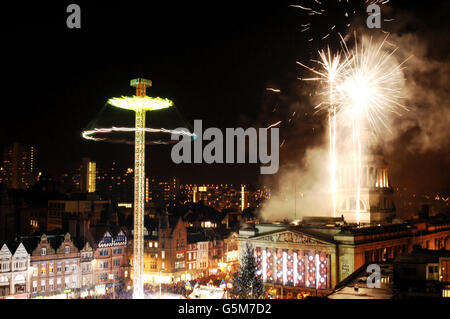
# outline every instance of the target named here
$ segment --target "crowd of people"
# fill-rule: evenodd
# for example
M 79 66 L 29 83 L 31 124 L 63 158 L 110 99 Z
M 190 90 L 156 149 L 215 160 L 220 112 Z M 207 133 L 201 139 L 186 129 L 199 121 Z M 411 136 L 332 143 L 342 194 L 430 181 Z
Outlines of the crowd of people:
M 223 272 L 219 272 L 215 274 L 200 277 L 190 280 L 188 285 L 187 281 L 181 281 L 174 283 L 166 283 L 153 285 L 148 283 L 144 284 L 144 290 L 147 295 L 159 296 L 160 291 L 163 296 L 163 294 L 172 294 L 181 296 L 187 298 L 192 293 L 194 288 L 198 285 L 219 287 L 224 282 L 227 284 L 233 281 L 229 274 Z M 132 290 L 126 290 L 124 286 L 121 286 L 114 289 L 108 289 L 105 295 L 99 295 L 87 296 L 80 299 L 132 299 Z

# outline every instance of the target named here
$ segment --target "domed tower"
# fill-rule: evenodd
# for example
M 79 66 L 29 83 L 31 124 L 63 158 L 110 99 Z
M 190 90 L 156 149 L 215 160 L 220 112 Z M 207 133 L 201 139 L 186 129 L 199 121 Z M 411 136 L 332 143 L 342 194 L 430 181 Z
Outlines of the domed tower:
M 393 195 L 394 191 L 389 180 L 389 167 L 381 151 L 377 146 L 375 134 L 366 128 L 361 133 L 361 143 L 362 149 L 360 177 L 360 221 L 362 224 L 391 222 L 395 217 L 395 207 L 393 199 Z M 337 210 L 338 216 L 343 216 L 347 222 L 357 222 L 356 201 L 356 192 L 357 178 L 355 161 L 352 156 L 345 157 L 341 156 L 342 161 L 338 162 L 337 175 Z

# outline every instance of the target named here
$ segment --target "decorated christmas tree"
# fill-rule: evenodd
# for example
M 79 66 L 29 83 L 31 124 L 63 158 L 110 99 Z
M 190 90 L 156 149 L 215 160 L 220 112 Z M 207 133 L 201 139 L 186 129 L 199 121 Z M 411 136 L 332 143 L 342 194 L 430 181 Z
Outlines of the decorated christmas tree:
M 238 273 L 234 275 L 233 280 L 233 288 L 229 291 L 229 295 L 231 298 L 242 299 L 256 299 L 260 298 L 264 296 L 265 290 L 264 286 L 260 278 L 256 275 L 257 269 L 254 253 L 254 250 L 251 245 L 247 243 L 245 251 L 243 255 L 240 260 Z

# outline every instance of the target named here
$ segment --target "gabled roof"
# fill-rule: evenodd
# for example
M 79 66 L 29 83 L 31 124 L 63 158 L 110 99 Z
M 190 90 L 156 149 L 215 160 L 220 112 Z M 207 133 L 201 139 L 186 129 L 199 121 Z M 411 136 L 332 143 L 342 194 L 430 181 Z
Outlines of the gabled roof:
M 0 260 L 3 259 L 7 259 L 11 258 L 12 254 L 7 245 L 5 244 L 3 244 L 2 248 L 0 250 Z
M 416 264 L 425 263 L 439 263 L 439 258 L 443 257 L 450 258 L 450 250 L 446 250 L 442 249 L 438 250 L 432 250 L 415 247 L 412 252 L 400 255 L 395 258 L 394 263 L 418 263 Z
M 122 232 L 126 235 L 124 231 L 120 226 L 112 225 L 94 225 L 96 226 L 91 226 L 90 231 L 93 237 L 95 243 L 97 244 L 106 236 L 104 235 L 108 235 L 114 238 L 116 237 Z
M 16 250 L 15 251 L 13 257 L 14 257 L 19 254 L 25 254 L 29 255 L 30 254 L 26 249 L 23 244 L 24 243 L 20 243 Z
M 318 234 L 313 234 L 309 233 L 298 227 L 291 227 L 286 229 L 280 229 L 262 233 L 254 235 L 249 237 L 249 239 L 262 241 L 283 242 L 289 242 L 301 244 L 323 244 L 328 245 L 333 244 L 334 246 L 335 242 L 332 239 L 321 236 Z

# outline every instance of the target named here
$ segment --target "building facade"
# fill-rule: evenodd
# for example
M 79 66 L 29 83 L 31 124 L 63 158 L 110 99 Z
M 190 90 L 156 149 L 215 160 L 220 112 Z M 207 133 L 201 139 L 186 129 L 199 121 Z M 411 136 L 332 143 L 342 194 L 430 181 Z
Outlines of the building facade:
M 191 278 L 186 266 L 187 232 L 181 217 L 171 217 L 165 216 L 158 222 L 147 225 L 144 231 L 144 282 L 148 284 L 171 283 L 185 280 Z M 130 260 L 133 260 L 132 256 L 133 252 L 132 247 L 132 242 L 130 241 L 128 247 L 128 251 L 130 255 Z
M 275 224 L 262 224 L 244 229 L 239 232 L 239 255 L 243 253 L 246 243 L 250 243 L 255 250 L 259 274 L 264 283 L 278 294 L 288 291 L 296 295 L 326 295 L 334 289 L 335 285 L 343 280 L 366 263 L 373 263 L 391 260 L 404 253 L 410 252 L 414 245 L 426 246 L 428 242 L 431 249 L 449 248 L 450 242 L 450 220 L 444 219 L 419 222 L 363 227 L 336 225 L 308 225 L 304 224 L 299 226 Z
M 14 143 L 14 144 L 5 148 L 3 154 L 3 163 L 2 168 L 3 182 L 6 182 L 8 188 L 19 189 L 26 189 L 32 185 L 36 180 L 37 175 L 36 166 L 36 160 L 37 156 L 36 147 L 19 143 Z
M 94 285 L 96 294 L 104 294 L 110 292 L 114 292 L 118 285 L 126 286 L 128 284 L 129 274 L 129 262 L 127 254 L 127 238 L 125 234 L 121 229 L 114 236 L 110 231 L 106 231 L 100 239 L 94 251 L 93 276 Z
M 66 233 L 62 239 L 61 236 L 48 236 L 44 234 L 41 236 L 38 244 L 31 254 L 32 281 L 30 298 L 49 297 L 53 296 L 61 299 L 65 294 L 76 296 L 79 292 L 81 286 L 80 279 L 81 270 L 80 269 L 80 257 L 78 248 L 75 246 L 69 233 Z
M 80 184 L 81 190 L 82 192 L 91 193 L 96 191 L 96 163 L 91 161 L 90 158 L 84 158 L 83 157 L 82 162 L 80 169 Z
M 80 251 L 81 282 L 81 289 L 80 296 L 83 297 L 89 296 L 93 294 L 94 282 L 94 267 L 95 263 L 94 254 L 94 250 L 87 241 L 84 246 Z
M 13 255 L 6 244 L 4 244 L 0 251 L 0 299 L 9 298 L 27 298 L 30 291 L 30 281 L 29 279 L 30 275 L 29 271 L 30 261 L 30 255 L 22 244 L 19 245 Z

